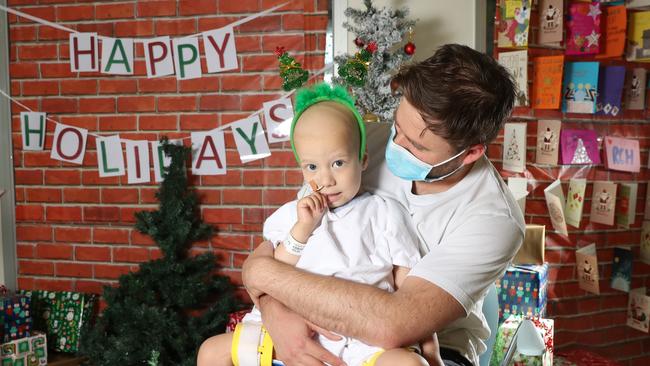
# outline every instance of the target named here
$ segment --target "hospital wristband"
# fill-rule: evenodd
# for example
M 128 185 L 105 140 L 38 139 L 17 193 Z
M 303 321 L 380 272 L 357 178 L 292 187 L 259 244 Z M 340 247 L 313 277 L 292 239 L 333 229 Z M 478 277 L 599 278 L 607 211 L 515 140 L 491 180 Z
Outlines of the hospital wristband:
M 303 251 L 306 246 L 307 245 L 298 241 L 289 233 L 287 237 L 283 242 L 286 251 L 292 255 L 301 256 L 301 255 Z

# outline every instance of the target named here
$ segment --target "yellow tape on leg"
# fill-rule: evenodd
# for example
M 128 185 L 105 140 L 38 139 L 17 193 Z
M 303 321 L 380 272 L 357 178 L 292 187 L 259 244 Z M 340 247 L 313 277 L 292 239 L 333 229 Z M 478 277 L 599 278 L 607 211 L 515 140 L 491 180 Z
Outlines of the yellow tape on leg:
M 384 350 L 380 350 L 372 355 L 369 359 L 363 362 L 362 366 L 374 366 L 378 358 L 385 352 Z
M 260 366 L 272 366 L 273 356 L 273 343 L 271 338 L 269 334 L 266 329 L 262 326 L 262 332 L 263 334 L 262 339 L 262 343 L 258 350 L 260 354 Z

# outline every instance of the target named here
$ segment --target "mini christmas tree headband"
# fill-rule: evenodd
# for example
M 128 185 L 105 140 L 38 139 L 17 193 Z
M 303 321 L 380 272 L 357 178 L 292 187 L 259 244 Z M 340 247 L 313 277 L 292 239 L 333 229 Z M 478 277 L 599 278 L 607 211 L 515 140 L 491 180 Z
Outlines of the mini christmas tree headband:
M 322 82 L 310 88 L 303 88 L 299 90 L 296 95 L 296 100 L 294 110 L 294 116 L 290 130 L 290 139 L 292 150 L 297 162 L 300 162 L 295 146 L 294 137 L 294 132 L 296 124 L 303 112 L 312 106 L 318 103 L 328 101 L 337 103 L 349 109 L 356 119 L 359 129 L 360 136 L 359 159 L 362 160 L 365 153 L 366 143 L 366 131 L 363 119 L 356 108 L 353 97 L 341 86 L 335 86 Z

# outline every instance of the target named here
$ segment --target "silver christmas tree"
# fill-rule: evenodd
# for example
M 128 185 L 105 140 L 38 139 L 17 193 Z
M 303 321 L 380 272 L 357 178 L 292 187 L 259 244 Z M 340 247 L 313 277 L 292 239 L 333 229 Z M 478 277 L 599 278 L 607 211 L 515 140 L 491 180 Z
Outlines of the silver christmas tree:
M 390 80 L 399 69 L 401 64 L 413 57 L 405 53 L 402 43 L 407 32 L 414 26 L 415 22 L 406 18 L 409 9 L 405 8 L 396 10 L 384 7 L 380 9 L 374 7 L 371 0 L 364 0 L 365 10 L 347 8 L 345 14 L 349 21 L 344 23 L 345 28 L 356 35 L 355 44 L 361 49 L 374 41 L 377 48 L 373 54 L 368 66 L 365 84 L 363 87 L 351 86 L 352 91 L 357 100 L 357 106 L 363 113 L 376 115 L 381 121 L 392 122 L 393 118 L 393 113 L 397 106 L 399 99 L 391 94 Z M 335 61 L 340 69 L 355 56 L 346 55 L 336 56 Z M 348 84 L 340 76 L 334 79 L 335 83 Z

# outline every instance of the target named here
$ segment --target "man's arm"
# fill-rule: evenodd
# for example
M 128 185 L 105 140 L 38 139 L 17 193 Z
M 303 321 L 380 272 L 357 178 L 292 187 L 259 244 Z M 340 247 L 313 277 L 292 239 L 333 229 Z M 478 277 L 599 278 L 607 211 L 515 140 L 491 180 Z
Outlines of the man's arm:
M 435 331 L 443 328 L 453 321 L 466 315 L 463 307 L 450 295 L 438 286 L 418 277 L 407 277 L 400 289 L 393 293 L 381 290 L 374 287 L 340 279 L 312 274 L 274 260 L 267 244 L 263 243 L 244 265 L 244 282 L 254 296 L 265 293 L 276 299 L 306 319 L 324 328 L 334 332 L 359 339 L 367 343 L 387 348 L 393 348 L 416 342 Z

